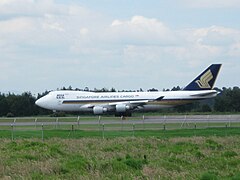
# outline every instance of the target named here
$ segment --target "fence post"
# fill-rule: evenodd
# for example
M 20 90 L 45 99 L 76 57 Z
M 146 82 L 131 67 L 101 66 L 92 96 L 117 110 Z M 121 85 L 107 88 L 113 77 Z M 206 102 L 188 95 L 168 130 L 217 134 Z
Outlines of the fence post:
M 78 130 L 79 128 L 80 123 L 79 120 L 80 122 L 80 117 L 78 116 L 77 120 Z
M 194 128 L 194 136 L 196 136 L 196 132 L 197 126 L 195 121 Z
M 14 127 L 12 123 L 11 126 L 11 132 L 12 130 L 11 135 L 11 139 L 13 142 L 14 138 Z
M 164 115 L 164 119 L 163 123 L 165 124 L 166 120 L 166 115 Z
M 43 122 L 42 125 L 42 141 L 44 141 L 44 133 Z
M 74 134 L 74 125 L 72 123 L 72 134 Z
M 104 140 L 104 124 L 102 124 L 102 137 Z
M 143 122 L 143 128 L 145 131 L 145 116 L 143 115 L 142 120 L 143 118 L 142 124 Z
M 209 128 L 209 115 L 207 115 L 207 128 Z
M 100 128 L 101 117 L 100 115 L 98 118 L 98 124 Z
M 37 118 L 35 118 L 35 129 L 37 129 Z
M 227 123 L 229 123 L 229 127 L 231 127 L 231 115 L 229 115 L 228 118 L 229 122 Z
M 121 116 L 121 131 L 123 131 L 123 116 Z
M 181 129 L 186 123 L 186 120 L 187 118 L 185 114 L 184 116 L 184 120 L 181 125 Z
M 135 135 L 135 124 L 133 122 L 132 128 L 133 134 L 133 138 Z
M 225 136 L 227 136 L 227 132 L 228 124 L 226 122 L 225 127 Z
M 56 128 L 59 128 L 59 121 L 57 117 L 56 122 Z

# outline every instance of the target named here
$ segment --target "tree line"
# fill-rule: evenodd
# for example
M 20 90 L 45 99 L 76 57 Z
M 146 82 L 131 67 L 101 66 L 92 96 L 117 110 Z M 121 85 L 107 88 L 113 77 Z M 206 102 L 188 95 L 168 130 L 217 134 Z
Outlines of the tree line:
M 210 99 L 176 107 L 169 110 L 162 110 L 167 112 L 175 112 L 240 112 L 240 88 L 238 87 L 228 88 L 224 87 L 221 89 L 215 88 L 220 92 L 217 97 Z M 46 91 L 38 94 L 37 97 L 33 96 L 31 92 L 25 92 L 20 95 L 12 93 L 5 94 L 0 92 L 0 117 L 26 116 L 47 115 L 51 115 L 53 111 L 46 110 L 39 107 L 35 105 L 35 101 L 39 98 L 47 94 L 50 91 Z M 83 89 L 73 89 L 75 90 L 79 90 L 97 92 L 117 92 L 117 91 L 113 88 L 109 89 L 105 88 L 99 89 L 94 88 L 92 91 L 87 87 Z M 139 92 L 144 90 L 140 89 L 138 90 L 123 90 L 118 92 Z M 182 89 L 178 86 L 171 89 L 164 89 L 164 91 L 173 91 Z M 71 86 L 67 88 L 63 87 L 61 90 L 73 90 Z M 147 91 L 158 91 L 158 89 L 152 88 Z
M 4 94 L 0 93 L 0 116 L 12 117 L 17 116 L 26 116 L 43 115 L 47 115 L 51 114 L 51 111 L 46 110 L 38 107 L 38 106 L 35 105 L 35 101 L 39 98 L 47 94 L 49 92 L 45 92 L 41 94 L 37 94 L 39 95 L 37 97 L 33 96 L 31 92 L 25 92 L 20 95 L 17 95 L 13 93 Z

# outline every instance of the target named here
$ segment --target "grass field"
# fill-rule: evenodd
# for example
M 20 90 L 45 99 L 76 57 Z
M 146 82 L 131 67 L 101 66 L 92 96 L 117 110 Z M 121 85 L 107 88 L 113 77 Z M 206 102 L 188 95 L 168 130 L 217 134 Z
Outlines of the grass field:
M 185 124 L 182 128 L 181 123 L 135 124 L 105 124 L 104 129 L 102 124 L 98 124 L 62 125 L 57 123 L 52 125 L 36 126 L 0 126 L 0 179 L 203 179 L 230 179 L 235 180 L 240 179 L 240 127 L 238 122 L 229 124 L 227 121 L 218 123 L 193 123 Z M 30 117 L 29 121 L 32 122 L 34 119 Z
M 141 137 L 135 138 L 129 137 L 107 138 L 103 139 L 99 138 L 82 138 L 78 139 L 62 138 L 53 138 L 42 141 L 38 139 L 24 139 L 13 141 L 6 139 L 1 139 L 0 148 L 0 178 L 3 179 L 240 179 L 240 140 L 239 136 L 218 137 L 214 136 L 204 137 L 173 137 L 169 138 L 149 137 Z

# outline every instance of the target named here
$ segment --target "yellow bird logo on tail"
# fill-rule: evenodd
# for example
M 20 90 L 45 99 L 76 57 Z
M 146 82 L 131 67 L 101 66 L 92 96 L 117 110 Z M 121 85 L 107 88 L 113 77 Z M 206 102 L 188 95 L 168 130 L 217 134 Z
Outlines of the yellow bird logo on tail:
M 213 76 L 211 71 L 210 68 L 207 72 L 200 77 L 200 80 L 196 80 L 195 82 L 197 83 L 200 88 L 211 88 L 210 84 L 209 86 L 209 80 L 210 82 L 213 78 Z

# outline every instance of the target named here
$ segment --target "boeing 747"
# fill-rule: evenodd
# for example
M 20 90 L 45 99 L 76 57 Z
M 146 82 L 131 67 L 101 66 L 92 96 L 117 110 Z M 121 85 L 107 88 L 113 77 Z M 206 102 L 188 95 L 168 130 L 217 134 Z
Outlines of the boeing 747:
M 134 111 L 140 110 L 147 111 L 155 111 L 164 108 L 172 107 L 185 104 L 191 103 L 195 101 L 202 100 L 215 97 L 219 93 L 213 89 L 215 81 L 221 67 L 221 64 L 212 64 L 182 90 L 176 91 L 150 92 L 109 92 L 101 93 L 82 91 L 53 91 L 41 98 L 36 101 L 35 104 L 43 108 L 55 111 L 68 111 L 91 112 L 94 114 L 99 115 L 109 113 L 113 113 L 116 115 L 124 115 L 122 116 L 130 115 Z

